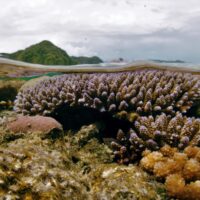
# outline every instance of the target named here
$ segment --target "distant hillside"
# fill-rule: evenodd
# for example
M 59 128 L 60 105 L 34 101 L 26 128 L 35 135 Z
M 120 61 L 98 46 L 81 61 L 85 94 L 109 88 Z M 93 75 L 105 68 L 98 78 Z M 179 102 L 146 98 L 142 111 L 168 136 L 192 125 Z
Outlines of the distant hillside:
M 83 57 L 85 56 L 78 57 L 72 56 L 72 58 L 71 56 L 72 60 L 78 64 L 98 64 L 103 62 L 100 58 L 96 56 L 90 57 Z
M 11 59 L 13 59 L 27 62 L 32 63 L 42 64 L 49 65 L 70 65 L 75 64 L 67 53 L 63 50 L 59 48 L 52 43 L 48 41 L 43 41 L 39 43 L 38 43 L 27 48 L 23 50 L 21 50 L 11 54 L 5 54 Z
M 69 65 L 80 64 L 99 63 L 103 61 L 97 57 L 90 57 L 92 58 L 86 57 L 71 57 L 62 49 L 58 47 L 49 41 L 45 40 L 41 42 L 33 45 L 23 50 L 20 50 L 16 52 L 10 54 L 6 53 L 2 53 L 1 56 L 3 57 L 12 59 L 26 62 L 31 63 L 49 65 Z

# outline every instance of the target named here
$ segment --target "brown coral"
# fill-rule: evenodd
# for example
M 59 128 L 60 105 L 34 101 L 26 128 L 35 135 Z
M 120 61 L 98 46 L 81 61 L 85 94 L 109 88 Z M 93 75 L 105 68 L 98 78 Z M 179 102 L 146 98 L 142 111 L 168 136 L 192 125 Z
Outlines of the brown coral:
M 59 106 L 63 104 L 67 104 L 71 106 L 82 106 L 94 108 L 100 111 L 107 111 L 112 113 L 116 113 L 123 110 L 130 111 L 135 111 L 141 114 L 144 113 L 159 113 L 162 111 L 173 114 L 177 109 L 184 113 L 200 98 L 200 81 L 198 77 L 189 73 L 184 73 L 154 70 L 140 70 L 142 71 L 118 73 L 109 73 L 77 74 L 70 74 L 54 77 L 47 80 L 44 80 L 30 88 L 26 88 L 18 93 L 17 99 L 15 102 L 15 110 L 20 113 L 33 115 L 38 114 L 47 115 L 51 113 Z
M 182 199 L 195 200 L 200 200 L 200 161 L 199 163 L 200 148 L 191 146 L 186 147 L 182 153 L 178 152 L 178 148 L 172 148 L 168 146 L 163 146 L 159 152 L 150 152 L 146 153 L 140 162 L 141 166 L 148 171 L 153 172 L 158 178 L 162 178 L 166 179 L 165 184 L 169 195 L 178 198 Z

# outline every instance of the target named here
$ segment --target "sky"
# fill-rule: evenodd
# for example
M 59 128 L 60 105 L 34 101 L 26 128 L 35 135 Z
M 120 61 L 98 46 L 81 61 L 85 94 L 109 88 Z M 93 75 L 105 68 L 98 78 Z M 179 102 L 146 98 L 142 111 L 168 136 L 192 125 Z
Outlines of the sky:
M 44 40 L 49 40 L 66 51 L 69 55 L 80 56 L 98 56 L 105 61 L 109 61 L 121 57 L 129 61 L 136 60 L 157 59 L 170 60 L 174 60 L 178 59 L 190 62 L 200 62 L 200 0 L 102 0 L 8 0 L 0 0 L 0 52 L 13 52 Z

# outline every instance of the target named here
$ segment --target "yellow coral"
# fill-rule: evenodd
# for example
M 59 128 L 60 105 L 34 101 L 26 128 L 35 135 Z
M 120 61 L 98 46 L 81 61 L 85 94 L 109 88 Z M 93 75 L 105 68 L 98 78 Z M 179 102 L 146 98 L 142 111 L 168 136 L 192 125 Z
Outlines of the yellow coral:
M 144 156 L 140 163 L 142 167 L 149 171 L 152 171 L 155 165 L 158 161 L 162 161 L 164 158 L 162 154 L 163 153 L 157 152 L 152 152 L 152 153 L 147 155 L 145 158 Z
M 165 186 L 166 184 L 166 189 L 169 195 L 180 199 L 189 200 L 200 200 L 200 181 L 191 182 L 190 184 L 185 184 L 185 181 L 183 177 L 179 174 L 170 174 L 166 179 Z
M 200 163 L 195 159 L 192 158 L 188 160 L 185 165 L 183 169 L 183 175 L 186 180 L 200 179 Z
M 164 161 L 159 162 L 155 163 L 153 172 L 159 177 L 165 177 L 169 175 L 170 174 L 176 173 L 180 172 L 183 168 L 187 160 L 187 156 L 185 154 L 181 153 L 175 153 L 173 157 L 174 158 L 170 158 Z
M 198 147 L 188 146 L 182 153 L 178 152 L 178 149 L 167 146 L 165 146 L 160 149 L 160 151 L 148 153 L 142 155 L 144 156 L 140 162 L 141 166 L 148 171 L 152 172 L 157 176 L 155 177 L 160 177 L 165 178 L 165 183 L 166 189 L 169 195 L 176 198 L 180 199 L 191 200 L 200 200 L 200 161 L 199 163 L 200 157 L 200 148 Z
M 170 147 L 169 145 L 167 145 L 163 146 L 160 150 L 160 152 L 165 156 L 173 156 L 176 151 L 177 153 L 177 149 L 175 148 Z
M 196 154 L 195 158 L 199 163 L 200 161 L 200 151 Z
M 190 158 L 194 158 L 199 151 L 199 147 L 193 146 L 189 146 L 184 149 L 184 153 L 187 154 L 188 157 Z
M 200 181 L 197 181 L 193 182 L 187 185 L 185 189 L 184 196 L 185 194 L 185 199 L 192 200 L 200 200 Z
M 169 195 L 172 196 L 180 198 L 180 195 L 182 195 L 184 191 L 185 183 L 185 181 L 183 177 L 179 174 L 173 174 L 169 175 L 166 179 L 165 186 L 166 184 L 166 190 L 167 190 Z

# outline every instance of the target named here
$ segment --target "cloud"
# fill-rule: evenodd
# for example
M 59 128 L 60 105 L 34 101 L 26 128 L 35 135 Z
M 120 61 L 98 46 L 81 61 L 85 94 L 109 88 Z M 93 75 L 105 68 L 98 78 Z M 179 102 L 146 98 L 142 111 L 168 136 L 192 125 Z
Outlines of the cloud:
M 67 51 L 71 55 L 97 55 L 106 60 L 113 59 L 119 57 L 124 57 L 129 60 L 136 59 L 161 58 L 164 59 L 182 59 L 190 61 L 200 61 L 198 54 L 200 51 L 200 42 L 199 37 L 200 29 L 199 25 L 200 19 L 200 9 L 198 0 L 190 0 L 189 5 L 187 0 L 142 0 L 138 1 L 134 0 L 74 0 L 36 0 L 32 1 L 22 0 L 14 1 L 0 0 L 0 4 L 3 9 L 0 13 L 0 52 L 10 52 L 27 47 L 32 44 L 40 41 L 46 39 L 50 40 Z

